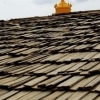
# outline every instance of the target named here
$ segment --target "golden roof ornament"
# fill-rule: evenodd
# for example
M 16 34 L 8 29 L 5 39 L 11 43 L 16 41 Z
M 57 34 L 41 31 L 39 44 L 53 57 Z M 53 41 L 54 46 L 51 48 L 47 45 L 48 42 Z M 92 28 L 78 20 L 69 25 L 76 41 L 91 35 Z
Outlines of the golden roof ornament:
M 71 11 L 71 9 L 72 5 L 68 3 L 65 2 L 65 0 L 61 0 L 61 2 L 57 5 L 56 3 L 54 7 L 56 11 L 56 15 L 57 14 L 70 13 Z

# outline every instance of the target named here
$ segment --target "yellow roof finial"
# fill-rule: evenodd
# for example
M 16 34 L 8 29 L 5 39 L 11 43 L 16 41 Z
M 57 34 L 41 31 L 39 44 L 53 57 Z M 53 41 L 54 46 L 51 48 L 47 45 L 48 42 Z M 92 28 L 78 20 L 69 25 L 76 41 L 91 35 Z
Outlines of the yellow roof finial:
M 64 2 L 65 4 L 65 0 L 61 0 L 62 4 Z
M 56 14 L 68 13 L 72 11 L 71 10 L 72 5 L 68 3 L 65 2 L 65 0 L 61 0 L 61 1 L 57 6 L 57 4 L 54 6 L 56 10 Z

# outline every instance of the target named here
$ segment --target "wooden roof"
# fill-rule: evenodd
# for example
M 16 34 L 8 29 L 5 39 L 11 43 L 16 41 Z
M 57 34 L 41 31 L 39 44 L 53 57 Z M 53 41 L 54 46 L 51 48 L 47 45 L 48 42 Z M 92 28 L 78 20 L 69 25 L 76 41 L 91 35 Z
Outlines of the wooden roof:
M 7 21 L 0 21 L 0 100 L 100 100 L 100 11 L 75 12 L 69 14 L 52 16 L 38 17 L 30 18 L 14 19 Z

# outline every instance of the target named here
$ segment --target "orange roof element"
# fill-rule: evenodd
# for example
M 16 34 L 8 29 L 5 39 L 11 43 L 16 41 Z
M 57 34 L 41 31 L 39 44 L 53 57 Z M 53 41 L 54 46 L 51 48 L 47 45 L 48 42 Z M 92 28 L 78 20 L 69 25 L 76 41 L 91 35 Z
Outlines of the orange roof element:
M 71 12 L 71 9 L 72 5 L 68 3 L 65 2 L 65 0 L 61 0 L 61 2 L 57 5 L 56 3 L 54 7 L 56 11 L 56 14 L 69 13 Z

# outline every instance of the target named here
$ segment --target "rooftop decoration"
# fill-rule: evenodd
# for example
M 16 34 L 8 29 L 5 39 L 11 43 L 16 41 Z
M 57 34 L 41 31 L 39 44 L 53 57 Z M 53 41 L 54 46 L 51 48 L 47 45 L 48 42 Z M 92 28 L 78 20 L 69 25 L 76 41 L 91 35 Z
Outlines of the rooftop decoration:
M 65 0 L 61 0 L 61 2 L 57 5 L 56 3 L 54 7 L 56 11 L 55 13 L 58 14 L 66 13 L 70 13 L 71 11 L 71 9 L 72 5 L 68 3 L 65 2 Z

